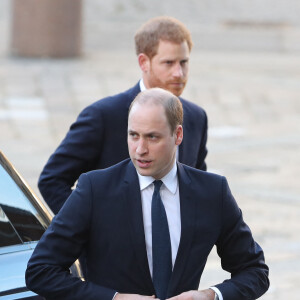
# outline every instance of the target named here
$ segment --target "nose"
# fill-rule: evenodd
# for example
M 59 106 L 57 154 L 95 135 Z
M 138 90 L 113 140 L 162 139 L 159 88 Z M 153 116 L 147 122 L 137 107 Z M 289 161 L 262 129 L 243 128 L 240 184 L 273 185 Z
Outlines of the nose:
M 136 153 L 140 155 L 143 155 L 147 153 L 148 151 L 147 142 L 145 140 L 141 139 L 138 142 L 137 148 L 136 149 Z
M 173 71 L 173 76 L 179 78 L 183 77 L 183 69 L 180 63 L 176 64 L 175 65 Z

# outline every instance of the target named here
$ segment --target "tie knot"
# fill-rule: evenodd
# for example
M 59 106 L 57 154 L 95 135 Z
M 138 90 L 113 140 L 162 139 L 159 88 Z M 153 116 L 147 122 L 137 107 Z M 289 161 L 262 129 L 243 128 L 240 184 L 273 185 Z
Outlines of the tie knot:
M 158 192 L 159 191 L 161 186 L 163 183 L 161 180 L 156 180 L 152 183 L 154 183 L 154 188 L 155 186 L 154 192 Z

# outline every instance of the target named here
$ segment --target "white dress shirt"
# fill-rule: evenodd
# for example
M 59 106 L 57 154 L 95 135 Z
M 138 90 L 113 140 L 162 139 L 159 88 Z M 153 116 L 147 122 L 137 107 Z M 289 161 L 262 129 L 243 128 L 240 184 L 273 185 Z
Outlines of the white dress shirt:
M 172 259 L 172 265 L 174 268 L 174 265 L 178 250 L 180 240 L 181 232 L 180 204 L 179 197 L 179 188 L 177 176 L 177 165 L 175 162 L 170 172 L 161 179 L 163 183 L 160 189 L 160 195 L 165 208 L 167 217 L 170 234 L 171 243 Z M 152 230 L 151 209 L 152 197 L 154 190 L 154 183 L 153 185 L 154 178 L 150 176 L 142 176 L 138 173 L 139 180 L 141 192 L 142 206 L 146 248 L 150 272 L 152 277 L 153 264 L 152 259 Z
M 176 161 L 169 173 L 164 176 L 161 180 L 163 184 L 160 189 L 160 195 L 166 211 L 171 241 L 172 261 L 172 267 L 174 267 L 179 245 L 181 234 L 181 225 L 180 206 L 179 187 L 177 173 L 177 166 Z M 143 216 L 145 238 L 147 255 L 150 273 L 152 277 L 153 270 L 152 249 L 152 230 L 151 209 L 152 197 L 154 190 L 154 186 L 153 182 L 155 179 L 150 176 L 142 176 L 137 171 L 140 186 Z M 219 300 L 223 300 L 222 293 L 215 287 L 210 287 L 219 296 Z
M 139 84 L 141 92 L 142 91 L 146 90 L 146 88 L 144 84 L 143 79 L 140 79 Z

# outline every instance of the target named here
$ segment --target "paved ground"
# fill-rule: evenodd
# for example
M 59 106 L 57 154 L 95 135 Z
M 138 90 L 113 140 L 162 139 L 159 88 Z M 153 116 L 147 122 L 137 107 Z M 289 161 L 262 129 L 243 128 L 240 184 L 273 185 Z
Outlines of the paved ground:
M 300 188 L 298 176 L 300 161 L 300 57 L 298 53 L 246 52 L 214 52 L 199 50 L 196 46 L 192 53 L 190 79 L 183 96 L 206 108 L 209 118 L 209 134 L 207 162 L 210 170 L 225 175 L 228 179 L 234 194 L 257 240 L 264 248 L 267 262 L 270 267 L 271 288 L 261 299 L 295 299 L 299 293 L 300 271 Z M 38 194 L 36 183 L 42 167 L 82 108 L 101 97 L 121 91 L 135 84 L 140 75 L 132 45 L 124 43 L 122 47 L 118 47 L 117 40 L 126 40 L 115 30 L 118 20 L 112 20 L 109 47 L 97 47 L 97 36 L 93 33 L 91 24 L 96 27 L 96 21 L 87 23 L 84 29 L 87 39 L 84 43 L 84 55 L 79 59 L 27 59 L 8 56 L 8 26 L 5 18 L 0 15 L 0 147 Z M 200 288 L 218 282 L 228 276 L 225 272 L 221 271 L 219 261 L 214 250 L 208 263 Z M 126 26 L 129 39 L 134 33 L 134 22 Z M 2 5 L 9 3 L 5 0 Z

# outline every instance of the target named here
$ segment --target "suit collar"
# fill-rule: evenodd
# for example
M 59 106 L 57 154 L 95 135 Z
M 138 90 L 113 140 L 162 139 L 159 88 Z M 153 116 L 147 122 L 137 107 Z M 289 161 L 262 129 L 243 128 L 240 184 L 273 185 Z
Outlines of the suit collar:
M 191 144 L 187 142 L 194 139 L 189 138 L 190 132 L 194 133 L 194 129 L 193 131 L 190 127 L 189 129 L 189 121 L 188 123 L 185 119 L 185 103 L 184 103 L 182 98 L 180 96 L 179 98 L 182 104 L 184 112 L 183 123 L 182 125 L 184 130 L 184 137 L 181 144 L 179 145 L 178 150 L 178 157 L 179 161 L 184 163 L 190 165 L 190 164 L 186 162 L 189 162 L 191 156 L 187 154 L 189 154 L 190 153 L 189 148 L 190 150 Z
M 137 84 L 125 92 L 125 95 L 127 95 L 128 102 L 127 103 L 127 107 L 129 110 L 129 108 L 131 104 L 131 103 L 140 92 L 141 91 L 140 87 L 139 82 Z

